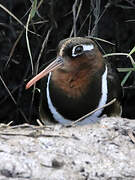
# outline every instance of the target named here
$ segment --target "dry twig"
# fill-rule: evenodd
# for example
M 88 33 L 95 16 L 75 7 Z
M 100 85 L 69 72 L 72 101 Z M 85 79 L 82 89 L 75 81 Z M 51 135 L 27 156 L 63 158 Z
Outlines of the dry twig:
M 103 106 L 95 109 L 95 110 L 92 111 L 82 117 L 77 120 L 73 122 L 69 125 L 67 126 L 72 126 L 81 121 L 87 117 L 91 115 L 97 111 L 106 107 L 112 104 L 116 101 L 116 98 L 115 98 Z

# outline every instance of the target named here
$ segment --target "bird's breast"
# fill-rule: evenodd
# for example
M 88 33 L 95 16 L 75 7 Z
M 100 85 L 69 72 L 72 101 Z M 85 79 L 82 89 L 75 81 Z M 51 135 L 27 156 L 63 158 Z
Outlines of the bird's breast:
M 88 84 L 89 75 L 81 76 L 83 78 L 77 78 L 77 76 L 73 79 L 74 76 L 71 76 L 72 78 L 70 79 L 66 77 L 66 79 L 62 76 L 60 81 L 59 82 L 59 87 L 55 80 L 53 83 L 52 78 L 54 81 L 54 76 L 53 78 L 51 74 L 49 74 L 47 85 L 47 96 L 49 108 L 54 118 L 55 119 L 59 121 L 59 119 L 63 119 L 63 117 L 70 120 L 75 120 L 90 112 L 96 108 L 101 106 L 105 104 L 107 100 L 107 68 L 103 74 L 102 75 L 102 71 L 95 74 L 96 80 L 95 78 L 91 78 Z M 97 111 L 92 117 L 98 117 L 102 112 L 102 110 Z M 68 80 L 71 81 L 71 80 L 75 83 L 69 83 Z M 72 88 L 69 84 L 71 85 L 72 84 Z M 87 85 L 85 83 L 86 81 Z
M 51 79 L 55 87 L 61 91 L 67 96 L 73 98 L 79 98 L 86 92 L 92 78 L 91 75 L 90 70 L 81 70 L 83 71 L 73 73 L 57 72 L 52 73 L 52 75 Z

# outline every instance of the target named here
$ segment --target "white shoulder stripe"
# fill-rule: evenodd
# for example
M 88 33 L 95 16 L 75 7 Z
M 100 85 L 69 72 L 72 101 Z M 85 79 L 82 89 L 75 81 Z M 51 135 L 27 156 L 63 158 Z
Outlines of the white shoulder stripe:
M 51 72 L 48 76 L 47 87 L 46 91 L 47 95 L 47 99 L 49 108 L 55 120 L 62 124 L 69 124 L 74 121 L 72 121 L 68 119 L 66 119 L 58 112 L 57 111 L 55 107 L 53 106 L 50 96 L 49 88 L 49 84 L 51 76 Z M 101 90 L 102 88 L 102 93 L 100 101 L 97 108 L 101 107 L 106 104 L 107 100 L 108 89 L 107 86 L 107 66 L 106 66 L 104 74 L 102 76 L 102 85 Z M 77 123 L 80 125 L 88 124 L 94 122 L 95 122 L 100 118 L 98 118 L 101 114 L 103 110 L 104 109 L 101 109 L 97 111 L 88 117 L 83 120 Z

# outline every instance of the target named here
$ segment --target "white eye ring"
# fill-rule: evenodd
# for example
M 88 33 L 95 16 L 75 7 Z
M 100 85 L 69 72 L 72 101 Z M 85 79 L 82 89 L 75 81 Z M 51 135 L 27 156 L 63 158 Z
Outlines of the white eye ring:
M 86 51 L 92 51 L 90 50 L 94 49 L 94 45 L 92 44 L 88 45 L 90 44 L 86 45 L 85 43 L 85 45 L 79 44 L 81 45 L 74 46 L 72 50 L 72 57 L 75 57 L 81 54 Z M 82 52 L 78 52 L 77 54 L 76 49 L 78 47 L 82 47 Z

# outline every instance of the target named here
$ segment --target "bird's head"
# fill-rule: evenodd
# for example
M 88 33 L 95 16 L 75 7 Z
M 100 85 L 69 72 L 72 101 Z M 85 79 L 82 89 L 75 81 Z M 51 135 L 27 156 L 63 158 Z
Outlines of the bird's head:
M 39 80 L 45 76 L 49 73 L 54 71 L 58 71 L 68 73 L 75 73 L 85 69 L 89 69 L 89 72 L 91 69 L 91 72 L 97 72 L 103 65 L 103 59 L 101 54 L 96 45 L 92 40 L 88 38 L 78 37 L 73 37 L 75 38 L 71 38 L 65 39 L 61 41 L 60 42 L 58 46 L 57 52 L 57 56 L 55 60 L 51 63 L 42 71 L 31 80 L 27 83 L 26 88 L 27 89 L 30 87 Z

